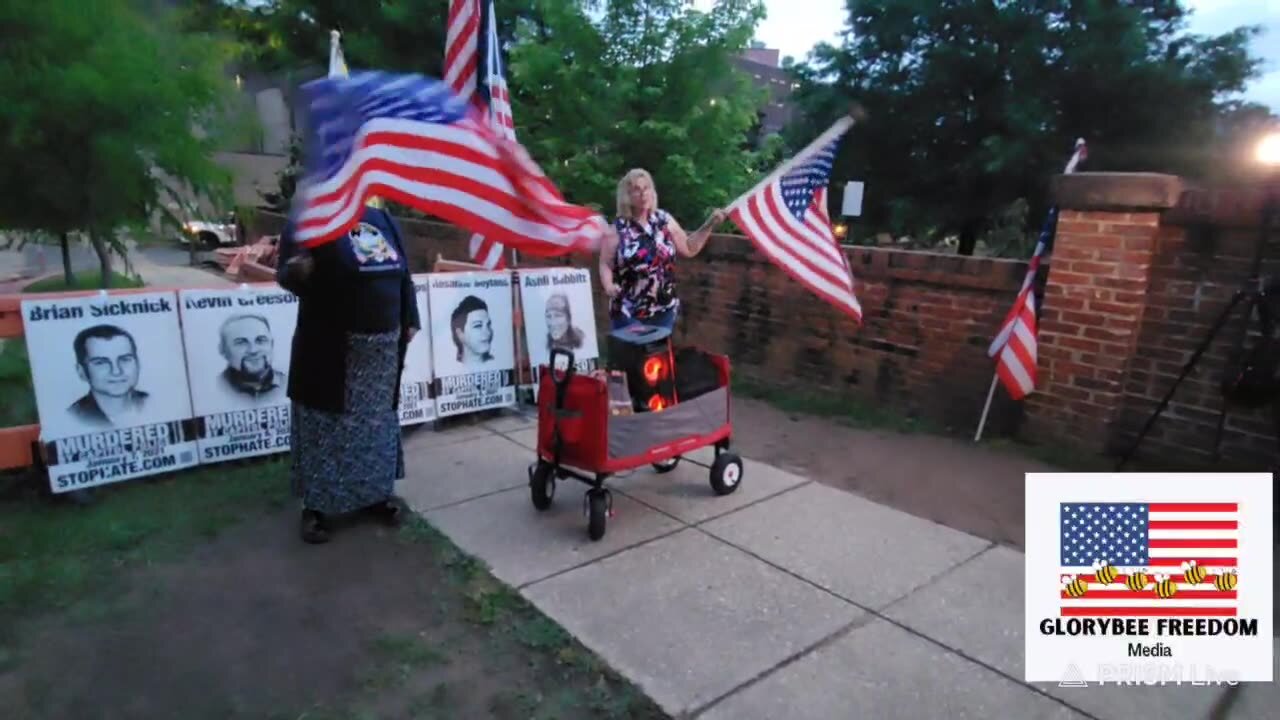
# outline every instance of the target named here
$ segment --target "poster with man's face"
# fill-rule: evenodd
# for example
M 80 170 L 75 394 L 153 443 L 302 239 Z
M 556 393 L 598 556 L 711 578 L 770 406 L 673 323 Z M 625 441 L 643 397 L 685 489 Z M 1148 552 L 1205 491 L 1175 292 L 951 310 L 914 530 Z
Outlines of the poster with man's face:
M 202 464 L 289 451 L 290 437 L 290 403 L 287 390 L 292 340 L 297 316 L 297 298 L 292 293 L 275 286 L 211 290 L 181 290 L 179 296 L 191 394 Z
M 428 278 L 431 342 L 437 417 L 444 417 L 515 404 L 513 300 L 510 274 L 504 272 L 432 273 Z
M 419 331 L 410 342 L 407 348 L 403 372 L 401 377 L 400 422 L 402 426 L 424 423 L 435 419 L 435 401 L 431 391 L 432 372 L 431 335 L 429 326 Z M 429 325 L 429 275 L 416 273 L 413 277 L 418 314 L 424 325 Z
M 52 492 L 61 493 L 180 469 L 198 464 L 195 435 L 189 421 L 192 416 L 176 294 L 169 291 L 116 295 L 94 295 L 76 298 L 23 300 L 21 310 Z
M 535 398 L 540 366 L 549 365 L 552 348 L 557 348 L 572 353 L 577 373 L 587 373 L 597 368 L 599 356 L 590 272 L 582 268 L 559 267 L 538 269 L 520 270 L 519 277 L 525 336 L 533 375 Z

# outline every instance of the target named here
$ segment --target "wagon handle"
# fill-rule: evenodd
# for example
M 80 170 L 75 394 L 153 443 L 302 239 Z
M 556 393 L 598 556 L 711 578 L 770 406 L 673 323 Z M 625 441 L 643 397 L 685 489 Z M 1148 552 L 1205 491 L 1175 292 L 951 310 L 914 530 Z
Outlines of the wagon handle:
M 574 357 L 572 352 L 562 348 L 556 347 L 551 349 L 548 363 L 548 367 L 555 390 L 555 422 L 553 426 L 553 462 L 558 468 L 562 449 L 562 438 L 559 425 L 560 419 L 564 414 L 564 404 L 568 383 L 575 370 Z M 563 364 L 556 361 L 559 356 L 565 357 Z

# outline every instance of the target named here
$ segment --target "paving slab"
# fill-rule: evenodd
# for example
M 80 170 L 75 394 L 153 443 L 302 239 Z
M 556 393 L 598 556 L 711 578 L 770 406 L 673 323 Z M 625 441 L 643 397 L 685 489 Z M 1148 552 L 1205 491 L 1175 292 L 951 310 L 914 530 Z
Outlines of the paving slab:
M 882 611 L 885 616 L 999 671 L 1020 682 L 1024 676 L 1025 638 L 1023 624 L 1025 603 L 1024 580 L 1024 554 L 1004 547 L 993 547 Z M 1058 687 L 1056 683 L 1035 683 L 1036 687 L 1100 719 L 1126 720 L 1148 716 L 1168 719 L 1205 718 L 1223 690 L 1197 687 Z
M 482 425 L 496 432 L 505 433 L 516 431 L 528 428 L 536 428 L 536 415 L 519 410 L 508 410 L 499 417 L 485 421 Z
M 700 526 L 708 532 L 865 607 L 878 609 L 905 595 L 989 546 L 987 541 L 868 501 L 846 492 L 813 482 Z
M 559 484 L 551 509 L 539 512 L 533 506 L 526 486 L 430 512 L 424 516 L 430 523 L 445 533 L 465 551 L 485 561 L 500 580 L 518 587 L 684 527 L 678 521 L 644 506 L 618 493 L 613 494 L 615 516 L 609 519 L 605 536 L 599 541 L 592 542 L 587 535 L 587 522 L 582 503 L 584 485 L 572 481 Z
M 705 720 L 830 720 L 834 718 L 873 718 L 877 720 L 920 720 L 924 718 L 964 719 L 1016 718 L 1020 720 L 1083 720 L 1086 716 L 883 620 L 876 620 L 846 634 L 719 703 L 699 717 Z M 1151 713 L 1132 717 L 1161 717 Z
M 446 505 L 517 487 L 527 487 L 528 480 L 527 469 L 531 459 L 525 450 L 501 437 L 481 428 L 481 436 L 441 445 L 406 447 L 406 477 L 397 484 L 397 492 L 413 510 L 421 513 Z
M 640 687 L 673 716 L 708 703 L 811 646 L 866 614 L 853 606 L 694 529 L 690 528 L 532 585 L 521 591 L 538 607 Z
M 535 426 L 513 431 L 507 431 L 503 432 L 504 436 L 510 440 L 532 451 L 536 451 L 537 447 L 537 427 Z
M 437 430 L 429 423 L 403 428 L 403 439 L 406 457 L 421 449 L 438 447 L 463 441 L 492 436 L 492 432 L 479 425 L 462 425 L 450 427 L 441 430 Z
M 762 463 L 744 459 L 742 482 L 735 492 L 726 496 L 717 496 L 711 488 L 709 470 L 702 465 L 682 460 L 673 471 L 661 475 L 646 467 L 624 479 L 620 479 L 613 487 L 642 502 L 674 516 L 687 523 L 696 524 L 727 513 L 809 481 L 804 478 L 778 470 Z

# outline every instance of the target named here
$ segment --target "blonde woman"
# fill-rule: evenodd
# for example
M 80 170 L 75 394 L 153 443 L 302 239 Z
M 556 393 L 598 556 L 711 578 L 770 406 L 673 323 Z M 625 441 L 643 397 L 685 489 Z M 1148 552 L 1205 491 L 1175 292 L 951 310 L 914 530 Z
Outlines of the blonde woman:
M 617 216 L 613 225 L 614 232 L 607 235 L 601 247 L 599 266 L 602 287 L 610 299 L 609 315 L 613 330 L 638 322 L 673 329 L 679 305 L 675 283 L 674 264 L 676 255 L 689 258 L 696 256 L 705 246 L 712 229 L 724 221 L 726 214 L 721 210 L 715 210 L 702 227 L 688 234 L 672 216 L 658 207 L 657 193 L 651 175 L 643 169 L 633 169 L 622 178 L 617 187 Z

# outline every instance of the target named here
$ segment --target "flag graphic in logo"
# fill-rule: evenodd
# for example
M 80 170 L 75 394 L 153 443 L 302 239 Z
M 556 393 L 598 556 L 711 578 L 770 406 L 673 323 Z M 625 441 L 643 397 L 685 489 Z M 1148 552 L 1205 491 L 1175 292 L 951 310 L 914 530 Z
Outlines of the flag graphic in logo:
M 1059 608 L 1061 616 L 1118 617 L 1235 617 L 1237 613 L 1239 510 L 1237 503 L 1060 502 L 1060 527 Z

